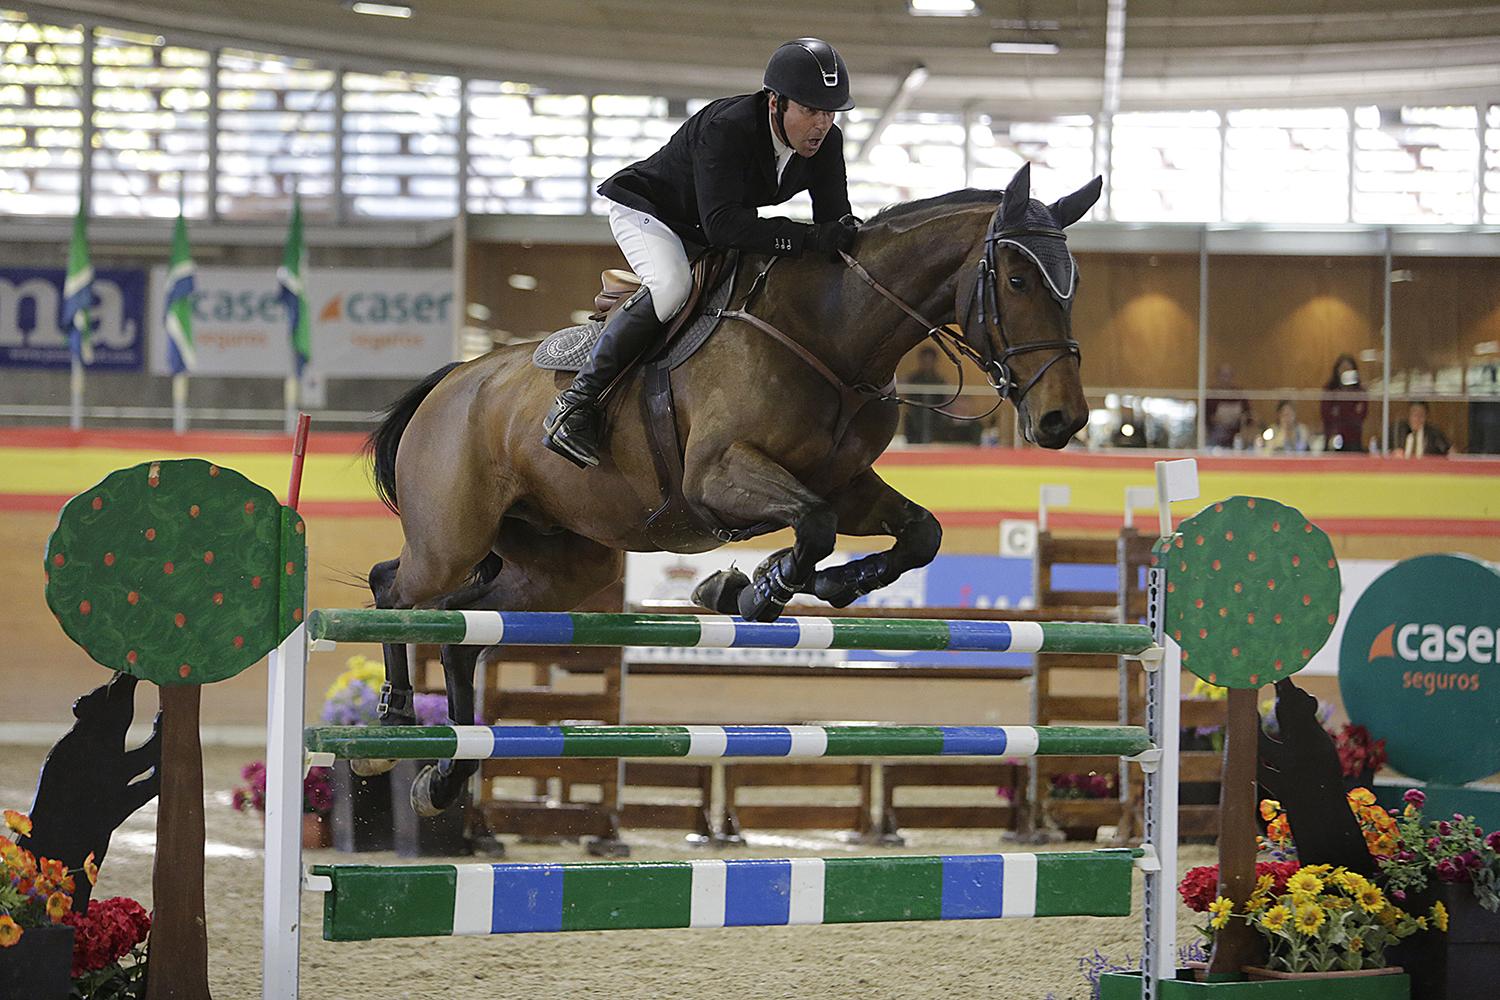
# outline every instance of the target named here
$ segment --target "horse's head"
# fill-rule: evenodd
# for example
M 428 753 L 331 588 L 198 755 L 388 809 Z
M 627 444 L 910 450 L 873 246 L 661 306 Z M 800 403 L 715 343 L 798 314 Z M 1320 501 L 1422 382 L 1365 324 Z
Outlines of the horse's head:
M 1046 448 L 1061 449 L 1087 422 L 1089 410 L 1082 391 L 1079 344 L 1071 335 L 1071 309 L 1077 285 L 1076 263 L 1068 249 L 1064 229 L 1082 217 L 1099 197 L 1103 182 L 1098 178 L 1049 206 L 1030 198 L 1029 163 L 1015 174 L 992 218 L 978 252 L 981 260 L 970 283 L 960 286 L 960 320 L 967 343 L 976 351 L 995 389 L 1015 404 L 1027 438 Z

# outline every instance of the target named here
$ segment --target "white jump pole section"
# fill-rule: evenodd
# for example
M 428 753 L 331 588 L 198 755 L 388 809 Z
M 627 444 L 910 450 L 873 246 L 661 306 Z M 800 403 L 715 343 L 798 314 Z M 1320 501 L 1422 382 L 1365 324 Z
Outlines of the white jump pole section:
M 1166 567 L 1160 564 L 1149 569 L 1149 622 L 1165 652 L 1158 665 L 1147 664 L 1147 734 L 1161 753 L 1155 769 L 1145 769 L 1144 781 L 1145 845 L 1148 849 L 1144 897 L 1144 934 L 1142 960 L 1142 1000 L 1159 1000 L 1161 979 L 1176 977 L 1176 894 L 1178 830 L 1181 648 L 1167 636 L 1164 628 Z M 1196 498 L 1199 492 L 1195 460 L 1156 462 L 1157 496 L 1160 535 L 1164 538 L 1173 535 L 1171 502 Z
M 263 999 L 268 1000 L 296 1000 L 299 983 L 302 782 L 304 754 L 303 736 L 307 651 L 306 625 L 301 623 L 269 656 L 267 727 L 267 785 L 263 895 Z

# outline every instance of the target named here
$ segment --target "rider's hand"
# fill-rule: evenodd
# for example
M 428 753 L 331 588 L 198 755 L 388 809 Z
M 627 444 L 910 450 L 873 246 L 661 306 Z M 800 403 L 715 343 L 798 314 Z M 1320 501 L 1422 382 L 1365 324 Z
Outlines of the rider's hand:
M 847 214 L 835 222 L 814 224 L 811 242 L 815 250 L 828 256 L 830 260 L 837 262 L 841 261 L 840 252 L 849 252 L 853 247 L 858 230 L 859 222 L 854 216 Z

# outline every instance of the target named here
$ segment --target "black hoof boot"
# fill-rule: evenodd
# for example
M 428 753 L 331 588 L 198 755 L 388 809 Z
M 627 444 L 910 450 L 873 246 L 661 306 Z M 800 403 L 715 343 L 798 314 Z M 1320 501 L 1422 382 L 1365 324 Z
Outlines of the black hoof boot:
M 750 578 L 736 568 L 718 571 L 701 581 L 694 589 L 691 596 L 692 603 L 700 607 L 720 614 L 734 615 L 739 613 L 738 599 L 742 591 L 750 586 Z
M 748 621 L 765 622 L 775 621 L 800 589 L 800 585 L 787 580 L 784 566 L 791 558 L 791 549 L 786 549 L 770 557 L 757 568 L 751 585 L 740 592 L 737 603 L 740 615 Z

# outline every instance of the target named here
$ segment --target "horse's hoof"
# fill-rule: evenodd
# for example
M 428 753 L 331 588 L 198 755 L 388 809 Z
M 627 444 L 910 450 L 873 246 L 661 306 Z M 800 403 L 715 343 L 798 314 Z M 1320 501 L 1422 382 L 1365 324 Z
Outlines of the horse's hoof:
M 355 759 L 349 761 L 350 770 L 355 775 L 361 777 L 373 777 L 391 771 L 397 763 L 395 759 Z
M 701 581 L 693 590 L 691 600 L 695 605 L 720 614 L 730 615 L 739 614 L 738 597 L 749 586 L 750 580 L 745 574 L 736 568 L 718 571 Z
M 432 797 L 432 784 L 438 769 L 431 764 L 421 770 L 413 782 L 410 792 L 410 800 L 413 810 L 417 815 L 425 817 L 435 817 L 444 812 L 442 808 L 434 804 Z
M 771 600 L 762 601 L 756 596 L 754 588 L 747 588 L 740 594 L 737 610 L 739 615 L 747 621 L 762 623 L 775 622 L 785 609 L 785 605 Z

